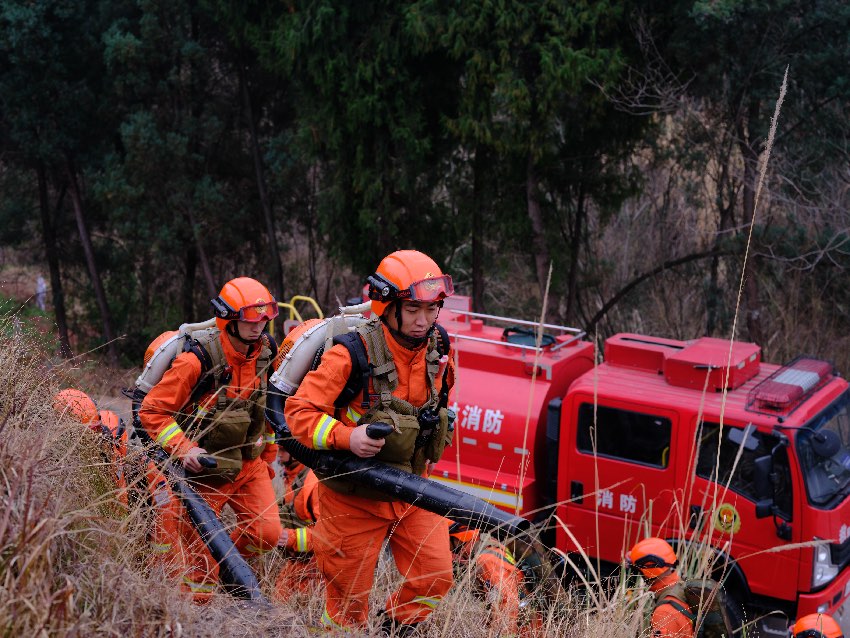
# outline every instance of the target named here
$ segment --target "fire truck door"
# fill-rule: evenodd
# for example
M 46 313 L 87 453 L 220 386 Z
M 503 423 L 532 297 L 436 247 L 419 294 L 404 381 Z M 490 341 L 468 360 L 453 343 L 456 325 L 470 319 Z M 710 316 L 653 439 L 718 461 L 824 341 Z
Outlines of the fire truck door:
M 674 474 L 671 451 L 675 450 L 676 414 L 621 402 L 601 403 L 594 408 L 592 397 L 579 398 L 573 404 L 575 428 L 563 443 L 569 446 L 569 462 L 565 464 L 569 491 L 566 517 L 571 531 L 588 554 L 613 562 L 620 562 L 624 552 L 642 533 L 641 521 L 649 520 L 654 531 L 672 525 L 675 521 L 671 520 Z
M 717 423 L 706 422 L 701 429 L 694 426 L 698 439 L 698 453 L 695 465 L 694 488 L 690 492 L 689 511 L 696 514 L 689 523 L 691 534 L 699 539 L 710 538 L 715 547 L 731 542 L 730 553 L 744 572 L 748 585 L 753 592 L 787 600 L 796 599 L 800 552 L 800 548 L 777 551 L 765 551 L 800 541 L 800 524 L 793 521 L 794 490 L 787 453 L 782 447 L 775 456 L 773 469 L 778 481 L 775 491 L 779 517 L 756 518 L 756 493 L 754 459 L 769 453 L 778 443 L 775 436 L 754 431 L 738 457 L 740 437 L 729 436 L 734 426 L 726 425 L 721 429 Z M 779 538 L 779 529 L 783 524 L 788 538 Z

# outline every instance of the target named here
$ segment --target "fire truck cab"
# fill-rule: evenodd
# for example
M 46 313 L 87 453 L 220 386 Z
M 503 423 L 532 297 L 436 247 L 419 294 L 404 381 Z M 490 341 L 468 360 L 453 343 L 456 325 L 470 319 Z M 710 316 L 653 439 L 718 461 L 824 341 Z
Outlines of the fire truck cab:
M 439 319 L 452 337 L 458 359 L 457 380 L 451 406 L 457 413 L 455 439 L 431 477 L 533 519 L 555 513 L 555 547 L 568 553 L 580 545 L 589 556 L 619 564 L 627 548 L 648 532 L 676 543 L 710 543 L 728 569 L 727 590 L 752 606 L 785 611 L 790 618 L 814 612 L 830 613 L 847 630 L 850 619 L 850 499 L 850 420 L 848 383 L 825 361 L 803 356 L 784 366 L 763 363 L 758 345 L 711 338 L 682 341 L 631 334 L 616 334 L 604 343 L 604 360 L 594 365 L 594 348 L 579 331 L 561 326 L 545 326 L 546 334 L 538 350 L 532 324 L 470 313 L 467 299 L 458 296 L 447 305 Z M 497 320 L 509 327 L 486 325 Z

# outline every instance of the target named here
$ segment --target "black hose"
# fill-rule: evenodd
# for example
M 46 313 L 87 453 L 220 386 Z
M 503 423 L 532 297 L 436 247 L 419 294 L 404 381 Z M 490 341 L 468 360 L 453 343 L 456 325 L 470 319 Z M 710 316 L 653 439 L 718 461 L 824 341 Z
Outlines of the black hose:
M 391 497 L 411 504 L 469 527 L 490 533 L 503 540 L 523 535 L 530 527 L 530 522 L 524 518 L 508 514 L 481 499 L 420 476 L 397 469 L 375 460 L 360 458 L 346 451 L 317 451 L 302 444 L 293 437 L 287 425 L 283 412 L 285 397 L 275 386 L 268 385 L 266 416 L 275 432 L 279 443 L 296 459 L 324 476 L 343 478 L 359 485 L 375 489 Z
M 168 454 L 158 445 L 152 441 L 138 419 L 138 413 L 144 394 L 137 390 L 133 397 L 133 423 L 135 432 L 145 446 L 146 454 L 159 465 L 168 479 L 170 486 L 182 503 L 193 525 L 212 556 L 219 565 L 219 580 L 225 590 L 236 597 L 249 600 L 267 606 L 271 604 L 261 591 L 255 574 L 236 548 L 225 527 L 204 498 L 194 490 L 186 479 L 185 472 L 182 467 L 172 464 Z

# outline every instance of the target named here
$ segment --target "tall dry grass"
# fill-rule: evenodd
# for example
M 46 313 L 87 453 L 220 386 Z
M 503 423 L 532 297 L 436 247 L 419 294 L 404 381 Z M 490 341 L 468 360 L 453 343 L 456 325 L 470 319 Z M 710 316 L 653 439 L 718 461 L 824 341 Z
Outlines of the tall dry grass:
M 307 635 L 318 623 L 324 605 L 318 582 L 310 595 L 295 595 L 271 609 L 259 609 L 221 593 L 206 606 L 196 606 L 178 593 L 178 582 L 150 563 L 145 531 L 148 519 L 144 502 L 122 506 L 114 486 L 112 465 L 103 458 L 101 435 L 52 410 L 51 399 L 69 376 L 60 369 L 49 369 L 42 343 L 12 328 L 7 318 L 0 318 L 0 609 L 0 633 L 4 636 L 169 636 L 292 636 Z M 629 595 L 624 587 L 593 595 L 552 587 L 547 605 L 540 605 L 537 636 L 637 636 L 642 629 L 644 600 Z M 431 619 L 424 634 L 475 638 L 499 635 L 501 626 L 485 596 L 479 593 L 471 569 L 460 569 L 455 587 Z M 389 555 L 382 556 L 376 577 L 371 625 L 360 635 L 380 636 L 379 613 L 387 593 L 396 587 L 401 577 Z M 271 555 L 255 567 L 263 588 L 271 598 L 281 556 Z

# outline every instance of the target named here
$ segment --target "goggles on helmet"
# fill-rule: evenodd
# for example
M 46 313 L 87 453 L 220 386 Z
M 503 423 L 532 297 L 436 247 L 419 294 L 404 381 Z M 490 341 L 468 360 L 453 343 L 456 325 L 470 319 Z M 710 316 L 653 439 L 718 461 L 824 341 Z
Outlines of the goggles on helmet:
M 238 311 L 234 309 L 225 301 L 220 296 L 210 301 L 217 316 L 223 319 L 230 320 L 236 320 L 251 323 L 257 323 L 265 321 L 270 321 L 277 317 L 279 310 L 277 304 L 273 299 L 268 302 L 262 302 L 241 307 Z
M 664 559 L 652 554 L 647 554 L 634 561 L 633 562 L 629 556 L 626 556 L 626 563 L 629 568 L 633 570 L 655 569 L 662 568 L 674 568 L 678 565 L 678 561 L 672 563 L 667 563 Z
M 423 279 L 415 282 L 402 291 L 393 283 L 376 273 L 366 278 L 369 285 L 369 298 L 376 301 L 409 300 L 413 301 L 430 302 L 437 301 L 454 294 L 453 280 L 450 275 L 444 275 Z
M 793 638 L 827 638 L 827 635 L 816 629 L 809 629 L 793 634 Z M 842 634 L 836 638 L 843 638 L 843 634 Z

